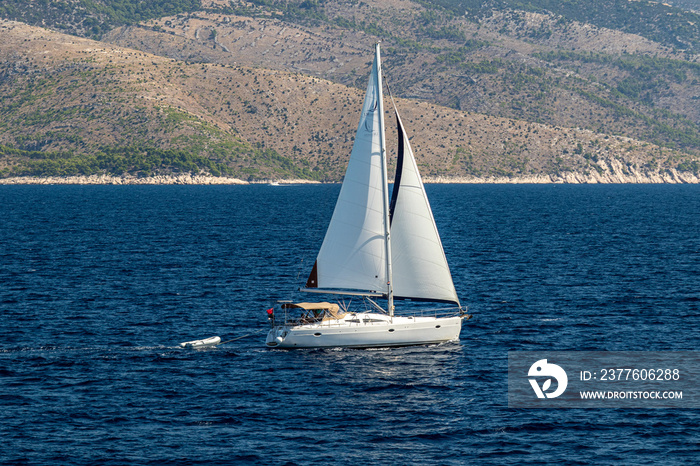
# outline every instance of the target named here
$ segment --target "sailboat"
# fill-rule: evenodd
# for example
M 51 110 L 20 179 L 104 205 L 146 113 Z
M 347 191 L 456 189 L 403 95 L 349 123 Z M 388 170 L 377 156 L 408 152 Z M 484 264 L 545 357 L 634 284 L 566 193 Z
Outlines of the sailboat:
M 387 169 L 380 47 L 379 42 L 375 47 L 375 55 L 354 144 L 339 196 L 322 245 L 305 286 L 299 291 L 341 296 L 345 299 L 361 298 L 364 304 L 363 310 L 353 310 L 342 302 L 283 302 L 277 312 L 268 310 L 271 326 L 265 344 L 276 349 L 342 347 L 366 348 L 434 344 L 458 339 L 464 319 L 470 317 L 460 304 L 432 213 L 410 144 L 393 99 L 398 131 L 398 160 L 393 190 L 390 199 Z M 395 300 L 428 301 L 451 304 L 449 308 L 415 310 L 408 315 L 395 313 Z M 380 298 L 387 301 L 385 309 L 377 303 Z

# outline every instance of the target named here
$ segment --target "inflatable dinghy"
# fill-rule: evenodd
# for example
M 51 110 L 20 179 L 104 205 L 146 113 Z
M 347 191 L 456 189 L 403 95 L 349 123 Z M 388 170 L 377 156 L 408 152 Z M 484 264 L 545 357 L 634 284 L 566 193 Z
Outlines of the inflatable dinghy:
M 221 338 L 218 336 L 214 336 L 209 338 L 180 343 L 180 347 L 187 348 L 199 349 L 203 348 L 216 346 L 221 343 Z

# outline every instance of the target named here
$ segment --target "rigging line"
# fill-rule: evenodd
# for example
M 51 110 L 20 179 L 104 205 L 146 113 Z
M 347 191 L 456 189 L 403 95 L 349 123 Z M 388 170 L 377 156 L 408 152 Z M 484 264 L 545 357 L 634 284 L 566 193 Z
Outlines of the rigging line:
M 387 89 L 388 95 L 389 93 L 390 100 L 395 110 L 395 113 L 397 110 L 396 104 L 395 102 L 389 85 L 386 76 L 383 71 L 384 71 L 382 67 L 382 72 L 383 82 Z
M 255 332 L 245 335 L 235 338 L 219 343 L 219 345 L 220 345 L 234 341 L 251 336 L 262 332 L 266 330 L 267 329 L 262 329 Z
M 304 260 L 302 257 L 298 267 L 297 274 L 295 278 L 294 282 L 297 283 L 299 278 L 300 277 L 303 270 Z

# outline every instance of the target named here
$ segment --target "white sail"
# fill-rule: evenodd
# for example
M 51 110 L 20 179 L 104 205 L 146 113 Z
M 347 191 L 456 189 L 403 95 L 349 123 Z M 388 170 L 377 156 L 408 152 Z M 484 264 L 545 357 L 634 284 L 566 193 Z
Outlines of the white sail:
M 381 153 L 383 132 L 381 125 L 381 79 L 379 73 L 379 56 L 377 51 L 373 65 L 358 127 L 348 166 L 336 206 L 312 272 L 307 282 L 307 288 L 359 290 L 385 292 L 387 288 L 385 229 L 385 219 L 386 215 Z
M 386 234 L 385 226 L 388 203 L 386 190 L 385 167 L 381 152 L 383 145 L 381 76 L 379 72 L 379 53 L 377 49 L 354 144 L 346 173 L 335 209 L 315 264 L 307 282 L 307 289 L 371 291 L 389 295 L 391 308 L 392 292 L 396 297 L 436 301 L 459 302 L 432 213 L 407 136 L 395 107 L 399 137 L 399 158 L 391 205 L 391 218 L 390 235 Z M 387 250 L 391 251 L 389 257 L 387 262 Z
M 399 151 L 396 176 L 392 198 L 391 241 L 393 280 L 394 295 L 398 298 L 411 298 L 438 301 L 459 302 L 438 232 L 412 150 L 399 116 L 398 112 L 395 108 L 399 137 Z

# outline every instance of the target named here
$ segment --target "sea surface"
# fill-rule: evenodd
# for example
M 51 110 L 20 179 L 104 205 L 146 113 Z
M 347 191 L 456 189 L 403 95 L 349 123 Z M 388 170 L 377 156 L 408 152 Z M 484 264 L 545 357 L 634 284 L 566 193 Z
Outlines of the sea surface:
M 436 346 L 375 350 L 273 350 L 265 348 L 266 310 L 278 299 L 314 299 L 293 292 L 307 278 L 332 211 L 339 186 L 0 186 L 0 464 L 63 465 L 265 464 L 288 465 L 635 464 L 700 464 L 700 409 L 509 409 L 507 405 L 508 351 L 675 351 L 700 349 L 700 186 L 633 185 L 430 185 L 426 187 L 461 301 L 474 317 L 463 325 L 460 341 Z M 209 351 L 184 350 L 178 343 L 216 335 L 231 341 Z

